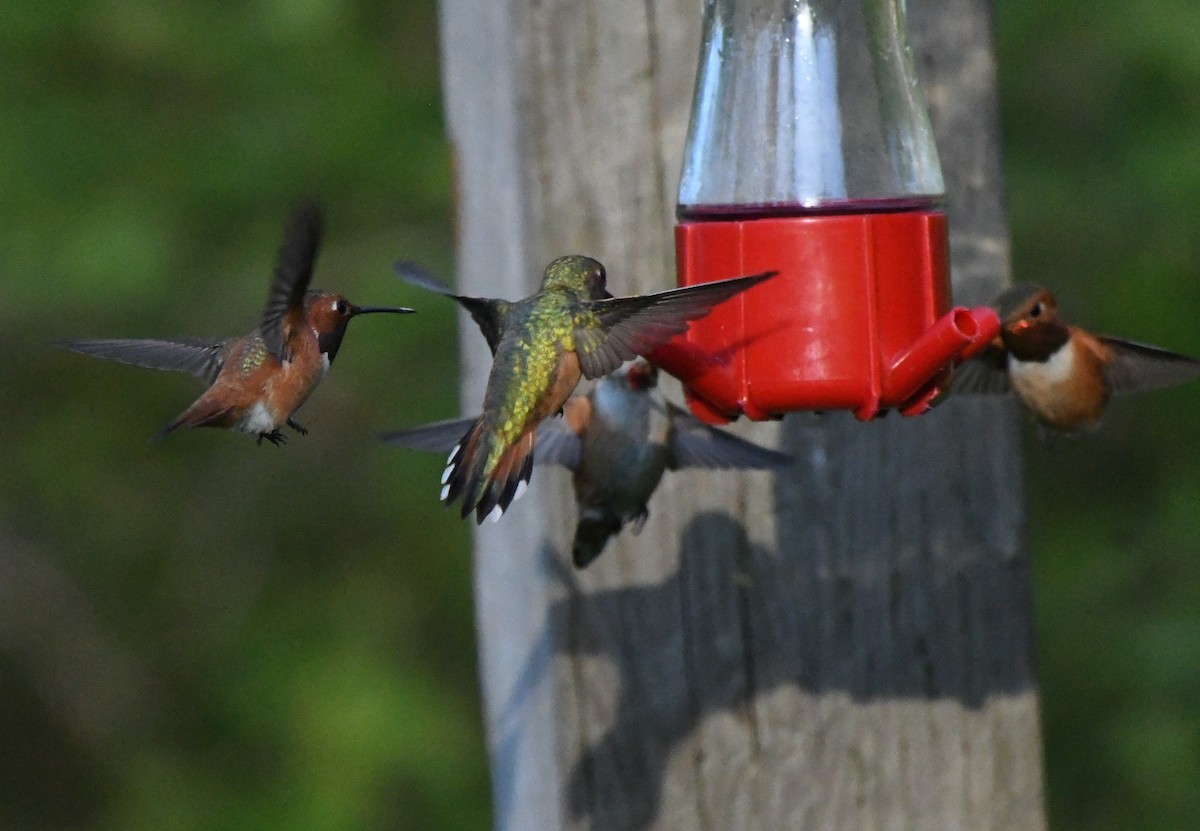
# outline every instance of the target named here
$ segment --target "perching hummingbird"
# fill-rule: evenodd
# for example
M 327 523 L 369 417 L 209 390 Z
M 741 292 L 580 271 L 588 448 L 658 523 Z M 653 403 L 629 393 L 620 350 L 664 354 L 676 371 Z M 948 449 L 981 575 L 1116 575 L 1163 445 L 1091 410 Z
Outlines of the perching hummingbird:
M 703 316 L 715 305 L 775 274 L 768 272 L 638 296 L 615 298 L 607 291 L 604 265 L 589 257 L 572 255 L 558 258 L 546 267 L 540 289 L 533 295 L 517 302 L 457 295 L 428 274 L 408 264 L 397 263 L 398 274 L 414 284 L 454 298 L 469 311 L 479 325 L 494 356 L 480 416 L 464 432 L 450 454 L 440 497 L 447 506 L 462 498 L 462 517 L 475 510 L 477 523 L 490 516 L 497 520 L 512 501 L 523 492 L 531 474 L 537 424 L 559 412 L 581 378 L 596 379 L 613 371 L 623 362 L 650 350 L 687 329 L 687 322 Z
M 588 394 L 571 396 L 563 407 L 563 418 L 547 418 L 537 427 L 538 465 L 559 464 L 571 470 L 579 516 L 572 548 L 573 563 L 583 569 L 599 556 L 610 537 L 630 523 L 638 534 L 649 515 L 647 504 L 665 471 L 684 468 L 771 469 L 784 467 L 793 461 L 788 455 L 762 447 L 705 424 L 666 400 L 657 384 L 658 369 L 643 358 L 636 358 L 600 379 Z M 382 438 L 414 449 L 446 451 L 474 421 L 461 418 L 388 434 Z
M 266 305 L 258 328 L 243 337 L 224 339 L 107 339 L 66 341 L 60 345 L 74 351 L 147 368 L 189 372 L 210 386 L 198 399 L 154 436 L 160 439 L 181 426 L 232 428 L 279 445 L 287 441 L 280 427 L 285 424 L 303 435 L 308 432 L 291 418 L 321 380 L 336 355 L 350 319 L 368 313 L 412 313 L 413 309 L 401 307 L 358 307 L 339 294 L 308 289 L 322 232 L 322 215 L 316 204 L 304 203 L 294 211 L 287 226 Z
M 999 295 L 994 304 L 1003 323 L 999 339 L 974 359 L 957 368 L 952 388 L 955 393 L 1002 393 L 1011 390 L 1043 426 L 1066 432 L 1097 425 L 1111 395 L 1146 391 L 1182 383 L 1200 375 L 1200 361 L 1152 346 L 1092 333 L 1060 320 L 1055 297 L 1050 290 L 1033 284 L 1015 284 Z

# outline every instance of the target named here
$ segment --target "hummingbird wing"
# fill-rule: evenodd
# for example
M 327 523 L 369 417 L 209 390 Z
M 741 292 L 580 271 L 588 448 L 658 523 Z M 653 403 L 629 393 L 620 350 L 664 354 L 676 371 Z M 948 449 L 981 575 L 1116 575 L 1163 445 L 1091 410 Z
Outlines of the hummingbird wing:
M 537 429 L 537 453 L 535 465 L 560 465 L 573 471 L 578 467 L 581 456 L 582 443 L 580 437 L 575 433 L 559 418 L 551 418 L 542 422 Z
M 1000 346 L 990 345 L 973 358 L 954 368 L 951 390 L 951 394 L 1002 394 L 1010 391 L 1007 369 L 1007 352 Z
M 725 431 L 706 425 L 679 407 L 667 403 L 673 427 L 669 442 L 670 457 L 667 468 L 674 470 L 687 467 L 718 469 L 778 469 L 789 465 L 794 461 L 790 455 L 754 444 Z
M 1200 376 L 1200 362 L 1192 358 L 1153 346 L 1107 336 L 1098 336 L 1100 343 L 1111 351 L 1111 359 L 1104 368 L 1105 378 L 1111 392 L 1116 394 L 1148 391 L 1183 383 Z
M 646 353 L 687 329 L 687 322 L 705 316 L 713 307 L 752 286 L 773 276 L 778 272 L 770 271 L 752 275 L 716 281 L 645 295 L 583 301 L 583 311 L 576 317 L 574 334 L 577 353 L 583 375 L 591 380 L 614 371 L 625 361 Z
M 397 444 L 413 450 L 447 453 L 456 446 L 478 417 L 439 421 L 402 430 L 381 434 L 380 438 L 384 443 Z M 539 424 L 536 437 L 537 444 L 536 465 L 549 465 L 558 464 L 573 470 L 578 465 L 581 449 L 580 437 L 571 427 L 565 418 L 549 418 Z
M 511 303 L 503 300 L 468 296 L 456 294 L 447 286 L 423 268 L 407 261 L 401 261 L 394 264 L 394 269 L 401 278 L 412 285 L 452 298 L 468 311 L 480 329 L 494 357 L 503 333 L 505 320 Z
M 537 428 L 537 455 L 535 463 L 539 465 L 560 465 L 573 471 L 578 468 L 582 454 L 582 435 L 591 417 L 592 403 L 589 397 L 582 395 L 571 396 L 564 405 L 561 417 L 554 417 L 543 420 Z
M 279 253 L 272 283 L 260 326 L 261 335 L 270 353 L 280 361 L 290 359 L 288 344 L 291 334 L 304 324 L 304 297 L 311 280 L 314 263 L 323 231 L 323 221 L 320 209 L 315 203 L 307 202 L 297 207 L 290 217 Z
M 76 352 L 145 368 L 161 370 L 188 372 L 208 384 L 212 384 L 221 369 L 228 354 L 229 340 L 197 339 L 91 339 L 66 341 L 58 345 Z
M 435 422 L 407 429 L 381 434 L 380 438 L 384 443 L 397 444 L 415 450 L 449 453 L 479 417 L 469 417 Z

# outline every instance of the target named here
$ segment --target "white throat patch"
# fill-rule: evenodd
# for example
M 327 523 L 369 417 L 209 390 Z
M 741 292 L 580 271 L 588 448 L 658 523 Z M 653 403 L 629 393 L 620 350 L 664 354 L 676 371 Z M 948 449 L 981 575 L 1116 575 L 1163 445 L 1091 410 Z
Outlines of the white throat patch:
M 1072 376 L 1075 362 L 1075 343 L 1070 339 L 1046 361 L 1021 361 L 1008 354 L 1008 367 L 1014 386 L 1043 388 L 1052 387 L 1068 382 Z

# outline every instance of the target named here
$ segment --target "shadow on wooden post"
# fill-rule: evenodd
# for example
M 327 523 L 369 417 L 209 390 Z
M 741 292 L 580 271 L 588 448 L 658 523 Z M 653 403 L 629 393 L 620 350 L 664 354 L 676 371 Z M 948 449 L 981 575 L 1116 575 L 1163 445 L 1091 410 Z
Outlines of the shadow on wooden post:
M 542 548 L 543 566 L 564 593 L 551 607 L 544 632 L 556 639 L 551 651 L 572 665 L 580 680 L 600 661 L 617 674 L 610 686 L 573 684 L 578 713 L 612 708 L 607 725 L 579 718 L 590 739 L 565 777 L 566 808 L 572 821 L 593 828 L 643 829 L 657 827 L 666 771 L 680 764 L 673 756 L 705 731 L 710 741 L 733 741 L 743 757 L 727 769 L 736 776 L 725 797 L 700 810 L 711 828 L 738 827 L 737 815 L 774 819 L 780 828 L 839 827 L 834 818 L 855 816 L 855 801 L 872 789 L 865 780 L 839 790 L 812 768 L 820 760 L 834 768 L 880 741 L 880 721 L 886 721 L 893 746 L 876 748 L 900 770 L 905 765 L 947 768 L 912 775 L 913 792 L 894 794 L 927 827 L 949 827 L 968 818 L 966 795 L 1007 783 L 1040 794 L 1039 767 L 995 771 L 997 746 L 1014 767 L 1037 759 L 1036 731 L 1015 728 L 990 709 L 1035 695 L 1028 622 L 1028 576 L 1024 558 L 1014 556 L 1017 534 L 998 520 L 978 541 L 980 515 L 970 516 L 970 505 L 1005 473 L 983 442 L 956 449 L 945 442 L 946 419 L 978 417 L 966 413 L 933 415 L 922 421 L 860 425 L 844 417 L 795 419 L 787 431 L 789 446 L 810 461 L 776 483 L 777 511 L 805 521 L 781 528 L 775 549 L 751 543 L 737 517 L 712 511 L 694 516 L 679 536 L 678 568 L 658 583 L 587 591 L 554 547 Z M 894 498 L 895 467 L 916 463 L 925 469 L 927 485 Z M 553 669 L 544 651 L 526 663 L 515 704 Z M 720 788 L 721 758 L 707 759 L 712 781 L 697 784 L 696 802 L 705 802 L 704 789 Z M 960 488 L 956 468 L 979 463 L 974 491 Z M 792 787 L 770 786 L 780 768 L 795 771 Z M 617 697 L 604 705 L 583 700 L 601 688 Z M 940 779 L 956 796 L 917 785 Z M 1008 416 L 990 413 L 990 422 L 1008 430 Z M 1013 615 L 1013 598 L 1025 598 L 1025 614 Z M 896 431 L 921 433 L 897 441 Z M 831 781 L 855 779 L 842 771 Z

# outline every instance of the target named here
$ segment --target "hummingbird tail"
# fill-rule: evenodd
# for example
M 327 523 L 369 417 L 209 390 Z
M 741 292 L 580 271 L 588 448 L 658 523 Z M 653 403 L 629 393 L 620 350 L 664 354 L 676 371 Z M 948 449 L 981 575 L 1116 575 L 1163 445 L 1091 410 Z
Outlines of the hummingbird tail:
M 584 569 L 602 553 L 610 537 L 621 530 L 622 524 L 619 518 L 609 513 L 599 513 L 591 511 L 581 514 L 577 526 L 572 548 L 572 557 L 575 568 Z
M 173 432 L 181 426 L 181 423 L 177 417 L 176 419 L 166 425 L 154 434 L 151 438 L 151 442 L 162 442 L 169 434 Z
M 506 449 L 493 471 L 487 477 L 475 509 L 477 524 L 489 517 L 496 522 L 513 501 L 524 493 L 532 473 L 535 432 L 530 428 L 513 445 Z
M 473 472 L 480 460 L 486 461 L 487 453 L 481 453 L 479 448 L 485 432 L 482 416 L 471 421 L 465 432 L 451 450 L 442 477 L 442 488 L 439 499 L 447 506 L 452 504 L 467 492 L 473 491 L 472 481 L 479 475 Z M 464 515 L 475 505 L 464 498 Z
M 160 441 L 166 438 L 169 434 L 182 427 L 227 426 L 226 422 L 234 413 L 234 407 L 218 408 L 211 406 L 197 407 L 202 401 L 198 401 L 153 435 L 151 441 Z
M 498 438 L 490 432 L 481 418 L 475 421 L 451 454 L 443 477 L 444 485 L 441 496 L 443 502 L 448 506 L 461 497 L 462 501 L 461 512 L 464 518 L 474 510 L 478 524 L 489 517 L 497 521 L 511 503 L 523 494 L 531 475 L 533 466 L 534 429 L 528 430 L 515 442 L 501 453 L 497 462 L 489 470 L 488 461 L 494 454 L 493 449 Z

